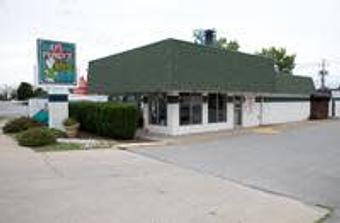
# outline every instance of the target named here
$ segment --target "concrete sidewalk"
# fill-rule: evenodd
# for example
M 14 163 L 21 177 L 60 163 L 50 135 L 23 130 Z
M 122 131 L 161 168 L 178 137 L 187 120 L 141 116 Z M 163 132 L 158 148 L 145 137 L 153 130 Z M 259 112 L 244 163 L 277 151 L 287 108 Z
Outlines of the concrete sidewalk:
M 29 149 L 18 147 L 9 137 L 0 135 L 0 222 L 22 223 L 69 222 L 110 222 L 129 223 L 172 222 L 181 223 L 196 222 L 258 223 L 312 223 L 324 215 L 326 210 L 316 207 L 307 205 L 295 200 L 266 193 L 245 187 L 231 182 L 178 167 L 125 151 L 113 150 L 101 150 L 46 153 L 36 153 Z

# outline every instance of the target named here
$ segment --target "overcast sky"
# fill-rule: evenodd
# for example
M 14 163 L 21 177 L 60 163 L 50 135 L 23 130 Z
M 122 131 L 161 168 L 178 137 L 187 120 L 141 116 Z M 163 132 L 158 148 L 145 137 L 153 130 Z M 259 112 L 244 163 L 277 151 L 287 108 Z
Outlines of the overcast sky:
M 316 79 L 320 61 L 324 57 L 328 62 L 328 68 L 330 73 L 327 83 L 337 87 L 340 83 L 340 0 L 286 0 L 282 1 L 266 0 L 220 0 L 124 0 L 47 0 L 0 0 L 0 84 L 16 84 L 22 81 L 34 82 L 34 66 L 36 62 L 36 38 L 42 38 L 67 41 L 76 43 L 77 53 L 78 72 L 82 75 L 86 74 L 87 61 L 170 37 L 184 40 L 192 41 L 192 30 L 198 28 L 216 28 L 218 36 L 224 36 L 230 39 L 237 39 L 241 46 L 241 51 L 251 53 L 264 47 L 275 46 L 286 47 L 289 52 L 297 54 L 297 63 L 296 74 L 312 76 Z

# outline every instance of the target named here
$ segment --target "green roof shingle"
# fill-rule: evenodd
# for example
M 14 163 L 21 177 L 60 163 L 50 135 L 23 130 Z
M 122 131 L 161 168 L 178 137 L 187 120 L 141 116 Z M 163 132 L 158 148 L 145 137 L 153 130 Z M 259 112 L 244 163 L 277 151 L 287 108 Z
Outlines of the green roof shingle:
M 274 74 L 276 75 L 275 90 L 276 93 L 280 93 L 299 94 L 311 94 L 315 89 L 314 83 L 312 79 L 310 77 L 298 76 L 290 74 L 282 73 L 277 73 L 279 74 Z
M 206 90 L 213 91 L 246 92 L 289 93 L 306 93 L 314 90 L 314 85 L 310 84 L 311 79 L 305 78 L 297 78 L 295 81 L 296 76 L 278 78 L 274 70 L 274 62 L 270 59 L 259 56 L 252 55 L 203 46 L 183 41 L 168 39 L 162 41 L 114 55 L 91 61 L 89 64 L 89 89 L 91 93 L 103 93 L 108 94 L 117 93 L 171 91 L 193 91 Z

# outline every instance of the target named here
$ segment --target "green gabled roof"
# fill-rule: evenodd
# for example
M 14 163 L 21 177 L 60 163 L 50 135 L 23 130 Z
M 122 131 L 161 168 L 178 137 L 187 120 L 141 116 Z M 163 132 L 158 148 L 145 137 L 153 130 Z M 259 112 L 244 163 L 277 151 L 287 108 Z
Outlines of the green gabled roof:
M 270 59 L 259 56 L 213 48 L 182 41 L 171 39 L 167 39 L 162 41 L 114 55 L 91 61 L 89 64 L 89 89 L 91 93 L 104 93 L 108 94 L 117 93 L 140 92 L 173 91 L 193 91 L 204 90 L 238 92 L 266 92 L 271 93 L 280 92 L 285 87 L 280 85 L 287 82 L 284 80 L 278 79 L 274 70 L 274 62 Z
M 276 93 L 293 94 L 311 94 L 315 89 L 314 83 L 311 77 L 298 76 L 290 74 L 283 73 L 279 73 L 277 74 L 276 75 L 276 80 L 275 91 Z
M 183 90 L 189 89 L 198 90 L 220 90 L 237 92 L 241 91 L 256 92 L 269 92 L 273 87 L 273 80 L 272 69 L 274 65 L 272 60 L 257 56 L 237 52 L 222 50 L 221 49 L 208 47 L 186 42 L 173 40 L 174 41 L 170 41 L 173 52 L 173 66 L 172 78 L 173 84 Z

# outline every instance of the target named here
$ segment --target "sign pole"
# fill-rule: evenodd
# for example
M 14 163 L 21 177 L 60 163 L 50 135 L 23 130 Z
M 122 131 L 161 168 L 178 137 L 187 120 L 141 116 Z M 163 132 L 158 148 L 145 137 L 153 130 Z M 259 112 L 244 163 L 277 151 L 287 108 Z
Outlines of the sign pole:
M 58 129 L 64 131 L 63 121 L 67 118 L 69 117 L 69 110 L 68 95 L 69 93 L 67 88 L 57 87 L 51 87 L 48 91 L 48 107 L 49 119 L 48 124 L 49 128 L 53 128 Z

